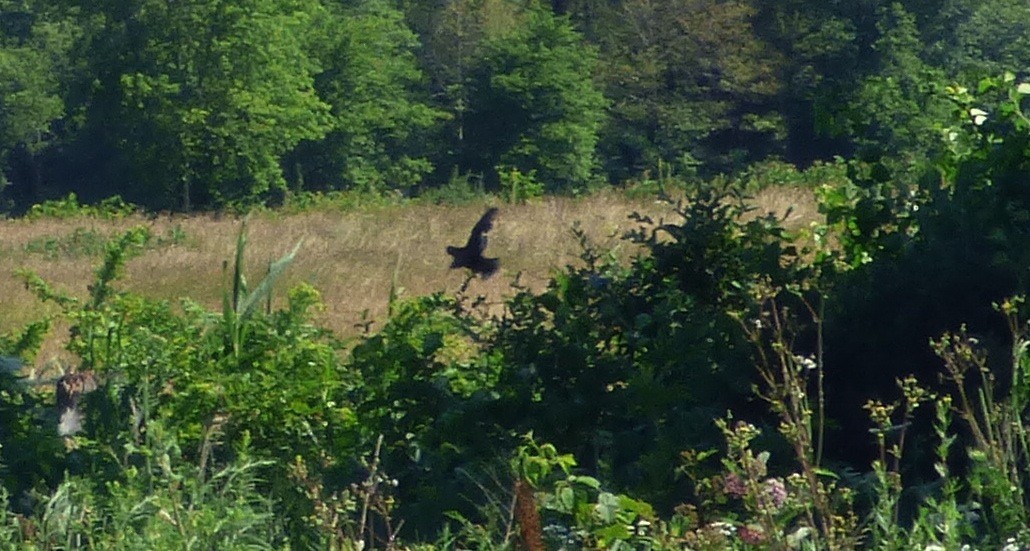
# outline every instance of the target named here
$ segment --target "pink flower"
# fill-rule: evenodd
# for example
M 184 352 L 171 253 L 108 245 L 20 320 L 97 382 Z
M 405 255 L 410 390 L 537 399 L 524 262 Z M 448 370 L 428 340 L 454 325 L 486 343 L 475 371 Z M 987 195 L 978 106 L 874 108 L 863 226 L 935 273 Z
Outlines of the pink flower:
M 730 473 L 725 476 L 724 483 L 724 491 L 728 494 L 737 497 L 741 497 L 745 495 L 746 491 L 746 487 L 743 480 L 735 473 Z
M 766 539 L 766 535 L 759 526 L 753 525 L 746 525 L 748 526 L 743 526 L 738 529 L 738 534 L 740 538 L 745 544 L 756 545 L 763 543 Z
M 779 478 L 769 478 L 764 482 L 762 490 L 762 496 L 765 503 L 770 504 L 775 508 L 782 507 L 787 497 L 787 491 L 783 480 Z

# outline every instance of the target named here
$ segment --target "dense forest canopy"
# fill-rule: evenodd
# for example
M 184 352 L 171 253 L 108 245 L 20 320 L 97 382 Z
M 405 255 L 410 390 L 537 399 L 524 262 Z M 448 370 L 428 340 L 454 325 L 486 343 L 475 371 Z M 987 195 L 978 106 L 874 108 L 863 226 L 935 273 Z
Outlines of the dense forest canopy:
M 950 83 L 970 86 L 982 77 L 1029 70 L 1030 4 L 1005 0 L 826 1 L 822 0 L 478 0 L 194 0 L 173 5 L 155 0 L 3 0 L 0 4 L 0 161 L 3 208 L 9 211 L 71 192 L 92 200 L 117 194 L 155 209 L 216 208 L 227 204 L 275 201 L 291 191 L 356 190 L 412 194 L 463 179 L 494 189 L 506 178 L 522 177 L 558 193 L 636 181 L 665 169 L 687 178 L 739 171 L 770 156 L 801 166 L 840 155 L 879 163 L 896 175 L 908 174 L 939 147 L 937 123 L 947 108 L 941 89 Z

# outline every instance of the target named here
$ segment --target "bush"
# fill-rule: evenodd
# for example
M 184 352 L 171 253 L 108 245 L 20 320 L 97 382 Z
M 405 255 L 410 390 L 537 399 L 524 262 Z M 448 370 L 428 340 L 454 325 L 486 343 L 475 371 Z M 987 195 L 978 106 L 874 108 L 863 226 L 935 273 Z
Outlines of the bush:
M 435 204 L 462 204 L 482 200 L 485 195 L 485 192 L 481 176 L 468 173 L 459 174 L 456 166 L 448 181 L 440 186 L 424 189 L 419 194 L 419 199 Z
M 831 189 L 839 189 L 848 183 L 847 163 L 839 157 L 829 163 L 818 161 L 806 169 L 800 170 L 793 164 L 774 159 L 763 161 L 752 165 L 734 180 L 736 185 L 748 192 L 753 193 L 769 187 L 784 186 L 792 186 L 810 189 L 825 187 Z
M 297 250 L 272 264 L 265 279 L 251 292 L 240 274 L 246 240 L 242 229 L 236 262 L 222 313 L 213 313 L 185 300 L 180 311 L 166 302 L 151 301 L 114 287 L 125 261 L 148 240 L 145 228 L 136 228 L 107 244 L 105 257 L 85 302 L 53 290 L 36 275 L 25 273 L 27 282 L 43 300 L 56 302 L 72 325 L 69 349 L 82 359 L 80 370 L 93 370 L 105 382 L 86 400 L 84 432 L 75 438 L 77 450 L 65 458 L 70 474 L 88 474 L 115 481 L 143 465 L 156 470 L 172 451 L 191 465 L 200 482 L 224 469 L 254 469 L 253 484 L 276 503 L 282 523 L 300 525 L 312 506 L 288 479 L 289 467 L 297 457 L 319 467 L 318 476 L 349 466 L 357 442 L 345 386 L 353 382 L 339 361 L 337 343 L 328 334 L 310 324 L 310 311 L 318 307 L 318 294 L 304 285 L 291 291 L 285 309 L 262 311 L 261 303 L 269 297 L 273 284 Z M 149 498 L 135 494 L 126 500 Z M 248 467 L 249 456 L 257 463 Z
M 842 248 L 850 251 L 856 268 L 838 280 L 826 317 L 827 365 L 831 407 L 842 426 L 839 437 L 842 451 L 860 461 L 873 451 L 850 436 L 863 429 L 865 421 L 850 414 L 869 398 L 884 399 L 893 389 L 893 381 L 911 373 L 927 381 L 937 374 L 937 359 L 925 345 L 931 338 L 957 330 L 965 323 L 978 328 L 980 339 L 1001 357 L 1010 344 L 1010 332 L 991 310 L 990 305 L 1024 291 L 1030 241 L 1024 222 L 1030 219 L 1030 196 L 1024 183 L 1030 168 L 1030 126 L 1024 113 L 1025 97 L 1011 81 L 985 80 L 977 97 L 961 89 L 952 90 L 955 122 L 941 133 L 950 151 L 937 160 L 937 167 L 915 187 L 882 180 L 875 171 L 852 170 L 852 185 L 821 196 L 830 223 L 838 225 Z M 993 115 L 977 118 L 978 109 Z M 990 367 L 1005 371 L 1003 363 Z
M 32 206 L 26 215 L 29 219 L 52 218 L 65 219 L 69 218 L 86 217 L 98 218 L 107 220 L 124 218 L 139 211 L 138 207 L 127 203 L 119 196 L 108 197 L 95 205 L 84 205 L 79 202 L 77 197 L 74 193 L 70 193 L 63 199 L 45 201 Z

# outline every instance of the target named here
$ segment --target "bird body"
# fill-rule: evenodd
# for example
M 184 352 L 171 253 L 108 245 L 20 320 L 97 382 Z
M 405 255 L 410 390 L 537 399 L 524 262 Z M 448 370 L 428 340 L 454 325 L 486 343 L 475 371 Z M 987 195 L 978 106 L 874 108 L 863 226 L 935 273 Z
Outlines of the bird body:
M 453 257 L 450 268 L 467 268 L 485 278 L 491 277 L 499 268 L 500 264 L 499 258 L 485 258 L 483 253 L 487 245 L 487 233 L 493 228 L 493 221 L 498 211 L 498 208 L 489 208 L 472 229 L 468 241 L 464 247 L 458 247 L 450 246 L 446 247 L 446 252 Z
M 98 387 L 94 372 L 89 371 L 70 373 L 59 378 L 56 384 L 56 399 L 59 418 L 58 433 L 63 436 L 70 436 L 82 431 L 83 415 L 79 404 L 85 394 L 95 391 Z

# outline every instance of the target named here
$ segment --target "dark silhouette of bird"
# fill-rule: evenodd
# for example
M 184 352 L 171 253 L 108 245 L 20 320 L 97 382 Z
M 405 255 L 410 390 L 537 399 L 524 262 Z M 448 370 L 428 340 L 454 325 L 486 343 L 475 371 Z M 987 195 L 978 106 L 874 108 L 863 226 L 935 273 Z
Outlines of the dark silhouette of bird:
M 500 266 L 499 258 L 484 258 L 483 253 L 487 245 L 487 233 L 493 228 L 493 221 L 498 211 L 498 208 L 489 208 L 473 228 L 465 246 L 460 248 L 451 246 L 446 247 L 446 252 L 454 258 L 449 268 L 467 268 L 473 272 L 487 278 L 494 274 Z

